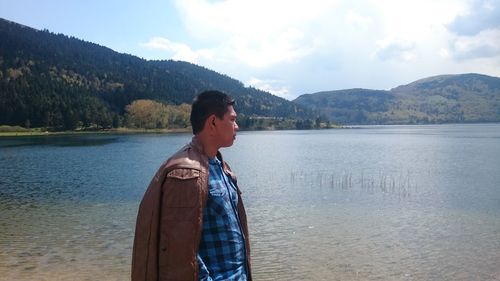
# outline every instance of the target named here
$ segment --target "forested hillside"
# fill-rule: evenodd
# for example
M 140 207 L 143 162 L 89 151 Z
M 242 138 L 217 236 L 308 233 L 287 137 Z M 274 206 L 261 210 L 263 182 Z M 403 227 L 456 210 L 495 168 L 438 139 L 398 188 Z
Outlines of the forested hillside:
M 333 121 L 342 124 L 413 124 L 491 122 L 500 122 L 500 78 L 477 74 L 461 74 L 459 75 L 443 75 L 422 79 L 409 84 L 397 87 L 389 91 L 382 91 L 359 89 L 332 91 L 303 95 L 297 98 L 295 102 L 309 107 L 320 112 Z
M 500 122 L 500 78 L 477 74 L 443 75 L 423 79 L 387 91 L 381 90 L 355 89 L 331 91 L 302 95 L 292 102 L 259 90 L 245 86 L 239 81 L 200 66 L 180 61 L 149 61 L 131 55 L 118 53 L 108 48 L 65 35 L 52 33 L 47 30 L 38 30 L 5 20 L 0 19 L 0 125 L 17 125 L 25 127 L 41 127 L 57 130 L 70 130 L 80 128 L 142 127 L 149 128 L 183 128 L 188 125 L 189 105 L 196 94 L 204 90 L 215 89 L 225 91 L 236 98 L 242 128 L 262 129 L 309 128 L 328 127 L 330 122 L 342 124 L 414 124 L 462 122 Z
M 45 30 L 41 31 L 12 22 L 0 19 L 0 124 L 17 125 L 28 127 L 46 127 L 58 129 L 70 129 L 93 126 L 103 128 L 117 127 L 123 125 L 127 116 L 126 107 L 137 100 L 151 100 L 174 106 L 190 103 L 195 95 L 203 90 L 214 89 L 225 91 L 236 98 L 238 112 L 243 116 L 261 116 L 277 118 L 294 118 L 299 119 L 316 117 L 312 111 L 287 100 L 253 88 L 244 87 L 241 82 L 216 72 L 190 63 L 177 61 L 149 61 L 131 55 L 118 53 L 108 48 L 61 34 L 55 34 Z M 186 108 L 180 107 L 179 112 L 183 112 Z

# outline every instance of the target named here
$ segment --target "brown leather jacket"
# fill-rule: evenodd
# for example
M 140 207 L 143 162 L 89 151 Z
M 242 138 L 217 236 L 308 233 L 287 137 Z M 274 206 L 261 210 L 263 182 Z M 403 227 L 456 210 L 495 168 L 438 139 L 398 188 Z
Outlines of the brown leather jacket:
M 140 204 L 137 218 L 133 250 L 131 277 L 132 281 L 185 280 L 198 280 L 198 270 L 197 255 L 202 229 L 203 209 L 206 203 L 208 191 L 208 158 L 203 152 L 201 145 L 194 136 L 192 142 L 176 153 L 161 166 L 150 183 Z M 241 198 L 241 193 L 236 183 L 238 191 L 238 213 L 245 237 L 247 254 L 248 274 L 251 281 L 250 266 L 250 253 L 246 215 Z M 219 152 L 217 156 L 223 164 L 224 171 L 236 181 L 235 177 L 227 164 L 223 160 Z

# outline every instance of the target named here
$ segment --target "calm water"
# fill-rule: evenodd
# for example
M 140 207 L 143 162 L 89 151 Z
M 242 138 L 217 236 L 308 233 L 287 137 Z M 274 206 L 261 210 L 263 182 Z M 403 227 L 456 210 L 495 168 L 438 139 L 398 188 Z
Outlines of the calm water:
M 248 213 L 251 235 L 254 276 L 256 280 L 500 280 L 500 124 L 482 125 L 396 126 L 382 126 L 335 130 L 309 131 L 241 132 L 234 147 L 221 151 L 238 175 Z M 0 280 L 129 280 L 131 248 L 137 207 L 146 187 L 157 168 L 168 156 L 191 139 L 187 134 L 172 135 L 115 135 L 14 138 L 0 138 Z

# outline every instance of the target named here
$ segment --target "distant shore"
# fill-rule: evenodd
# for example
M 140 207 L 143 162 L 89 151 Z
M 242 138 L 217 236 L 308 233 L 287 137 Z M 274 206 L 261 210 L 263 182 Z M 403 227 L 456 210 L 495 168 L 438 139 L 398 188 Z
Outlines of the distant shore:
M 28 129 L 23 127 L 17 126 L 0 125 L 0 137 L 12 137 L 35 136 L 43 136 L 66 135 L 105 134 L 158 134 L 181 133 L 189 133 L 192 131 L 191 127 L 170 129 L 151 129 L 129 128 L 124 127 L 109 129 L 94 129 L 76 130 L 56 131 L 48 130 L 44 128 L 32 128 Z M 285 129 L 266 128 L 262 129 L 240 129 L 240 131 L 253 131 L 296 130 L 300 130 L 293 128 Z M 326 128 L 324 127 L 320 129 L 329 129 L 350 128 L 336 125 L 332 125 Z M 311 128 L 315 130 L 319 128 Z M 300 129 L 305 130 L 307 129 Z
M 0 128 L 0 137 L 30 136 L 38 136 L 61 135 L 72 135 L 95 134 L 140 134 L 149 133 L 153 134 L 178 133 L 184 133 L 191 132 L 191 128 L 165 129 L 144 129 L 128 128 L 120 127 L 122 128 L 104 129 L 80 130 L 52 131 L 47 130 L 44 128 L 35 128 L 29 129 L 18 126 L 10 126 L 2 125 Z

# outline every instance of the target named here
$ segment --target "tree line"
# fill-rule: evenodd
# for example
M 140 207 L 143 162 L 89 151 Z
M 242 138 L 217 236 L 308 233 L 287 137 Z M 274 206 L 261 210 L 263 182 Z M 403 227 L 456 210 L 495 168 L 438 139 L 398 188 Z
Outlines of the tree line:
M 251 87 L 245 87 L 241 82 L 219 73 L 190 63 L 178 61 L 149 61 L 131 55 L 118 53 L 108 48 L 61 34 L 55 34 L 45 30 L 41 31 L 0 19 L 0 124 L 50 128 L 54 130 L 71 130 L 77 128 L 114 128 L 128 125 L 126 108 L 137 100 L 152 100 L 166 105 L 179 106 L 191 103 L 195 95 L 205 90 L 221 90 L 236 98 L 238 111 L 247 116 L 259 116 L 314 120 L 317 116 L 312 110 L 300 105 Z M 173 124 L 163 120 L 157 125 Z

